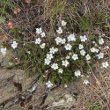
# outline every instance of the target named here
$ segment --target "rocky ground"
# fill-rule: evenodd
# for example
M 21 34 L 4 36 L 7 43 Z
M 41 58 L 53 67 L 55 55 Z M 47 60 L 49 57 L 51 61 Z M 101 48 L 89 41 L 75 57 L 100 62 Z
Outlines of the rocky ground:
M 46 89 L 45 85 L 43 85 L 40 81 L 38 76 L 36 76 L 30 77 L 26 76 L 25 72 L 21 70 L 13 70 L 4 68 L 0 68 L 0 110 L 93 110 L 94 104 L 98 104 L 97 103 L 101 105 L 103 109 L 101 110 L 110 110 L 109 106 L 108 106 L 110 102 L 110 76 L 109 74 L 110 68 L 109 68 L 106 73 L 105 70 L 103 74 L 101 73 L 97 75 L 90 75 L 93 76 L 89 78 L 90 82 L 90 85 L 84 85 L 81 79 L 79 81 L 72 83 L 68 84 L 67 87 L 64 87 L 64 85 L 59 86 L 61 87 L 56 87 L 51 90 Z

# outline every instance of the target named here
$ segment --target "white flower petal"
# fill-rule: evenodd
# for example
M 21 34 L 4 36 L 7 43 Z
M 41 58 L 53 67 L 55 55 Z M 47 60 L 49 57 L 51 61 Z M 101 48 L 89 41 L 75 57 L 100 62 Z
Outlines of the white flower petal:
M 2 47 L 1 49 L 0 47 L 0 51 L 4 57 L 6 54 L 7 49 Z
M 14 42 L 11 44 L 11 46 L 13 49 L 17 48 L 18 44 L 16 41 L 12 41 Z
M 88 85 L 90 82 L 89 81 L 85 79 L 83 82 L 83 84 Z
M 40 48 L 44 49 L 46 44 L 44 43 L 43 42 L 40 46 Z
M 102 68 L 106 68 L 110 65 L 109 64 L 107 61 L 102 63 Z
M 57 63 L 53 63 L 51 66 L 51 67 L 53 70 L 57 70 L 58 68 L 58 64 Z
M 42 32 L 41 35 L 42 38 L 45 37 L 45 32 Z
M 42 28 L 36 28 L 36 34 L 38 34 L 38 35 L 42 33 Z
M 36 44 L 40 44 L 41 42 L 41 38 L 36 38 L 35 43 Z
M 67 22 L 66 23 L 63 19 L 61 22 L 62 27 L 63 26 L 66 26 Z
M 62 28 L 60 26 L 57 31 L 56 29 L 56 31 L 58 34 L 62 34 L 63 32 Z
M 71 34 L 67 37 L 68 41 L 76 41 L 76 38 L 74 34 L 75 33 Z
M 51 88 L 53 85 L 49 80 L 46 84 L 47 88 Z
M 81 76 L 81 71 L 80 70 L 76 70 L 78 71 L 74 71 L 76 72 L 74 73 L 76 77 L 77 77 Z
M 84 36 L 80 36 L 80 40 L 83 42 L 87 41 L 87 36 L 85 34 Z
M 91 59 L 91 57 L 88 53 L 86 56 L 86 59 L 87 61 Z
M 63 69 L 61 68 L 59 68 L 58 71 L 58 73 L 63 73 Z
M 67 67 L 69 64 L 68 60 L 63 60 L 62 63 L 63 66 Z
M 78 55 L 77 54 L 73 54 L 72 57 L 73 60 L 78 60 Z
M 67 44 L 64 46 L 66 50 L 71 50 L 72 48 L 73 47 L 69 44 Z
M 102 38 L 99 39 L 99 44 L 102 45 L 104 44 L 104 39 Z

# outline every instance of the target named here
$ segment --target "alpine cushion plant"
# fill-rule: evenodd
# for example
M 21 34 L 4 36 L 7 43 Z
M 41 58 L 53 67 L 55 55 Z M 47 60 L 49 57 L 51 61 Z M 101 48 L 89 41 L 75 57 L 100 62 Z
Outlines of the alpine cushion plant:
M 87 35 L 76 35 L 75 33 L 71 32 L 67 32 L 67 27 L 66 29 L 67 22 L 63 20 L 60 23 L 59 27 L 56 29 L 52 36 L 49 36 L 47 32 L 46 34 L 43 29 L 40 27 L 41 28 L 36 28 L 36 36 L 33 42 L 27 43 L 25 43 L 25 45 L 19 43 L 14 40 L 11 46 L 14 50 L 15 51 L 16 49 L 16 54 L 18 55 L 18 59 L 22 62 L 20 65 L 21 66 L 23 65 L 26 69 L 30 69 L 31 74 L 32 73 L 33 69 L 36 74 L 40 74 L 45 81 L 47 82 L 46 84 L 48 88 L 53 86 L 54 83 L 60 83 L 58 82 L 65 83 L 69 81 L 72 81 L 83 76 L 89 75 L 87 74 L 91 72 L 91 68 L 94 68 L 95 66 L 95 62 L 102 62 L 100 65 L 101 68 L 106 68 L 109 66 L 108 62 L 104 60 L 104 52 L 102 51 L 105 47 L 104 43 L 104 39 L 103 36 Z M 1 50 L 4 56 L 6 54 L 6 50 L 4 46 L 4 51 L 2 47 Z M 88 80 L 85 79 L 84 82 L 85 84 L 89 84 Z M 22 50 L 21 48 L 22 46 Z

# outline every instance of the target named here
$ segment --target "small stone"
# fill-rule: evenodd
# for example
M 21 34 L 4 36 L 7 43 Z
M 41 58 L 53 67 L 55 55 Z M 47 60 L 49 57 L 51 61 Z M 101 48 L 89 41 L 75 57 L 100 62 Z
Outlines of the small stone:
M 51 105 L 55 106 L 59 106 L 64 105 L 65 101 L 66 100 L 62 99 L 57 102 L 53 102 L 53 104 Z

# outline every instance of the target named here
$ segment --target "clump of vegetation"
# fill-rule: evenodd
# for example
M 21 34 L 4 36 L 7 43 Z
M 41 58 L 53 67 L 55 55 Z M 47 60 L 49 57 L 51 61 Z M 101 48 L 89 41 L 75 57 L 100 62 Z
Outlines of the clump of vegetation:
M 94 35 L 79 35 L 72 32 L 69 32 L 67 27 L 68 23 L 66 21 L 62 20 L 61 20 L 59 25 L 57 29 L 50 35 L 44 31 L 40 26 L 40 28 L 36 28 L 36 35 L 34 39 L 28 43 L 29 42 L 22 42 L 14 40 L 10 44 L 14 52 L 18 59 L 14 58 L 19 62 L 19 66 L 26 70 L 30 75 L 33 73 L 39 74 L 42 78 L 43 80 L 48 81 L 50 82 L 46 84 L 49 85 L 49 88 L 52 83 L 56 84 L 61 83 L 67 83 L 68 81 L 72 81 L 78 78 L 82 77 L 91 73 L 93 68 L 95 68 L 95 63 L 99 61 L 100 61 L 103 63 L 99 66 L 106 69 L 109 65 L 107 61 L 102 62 L 102 60 L 104 57 L 103 47 L 104 43 L 105 42 L 103 38 L 105 35 L 96 36 Z M 6 53 L 6 48 L 1 48 L 1 51 L 4 56 Z M 90 82 L 86 81 L 84 83 L 88 84 Z

